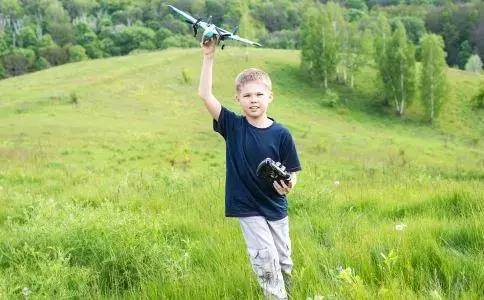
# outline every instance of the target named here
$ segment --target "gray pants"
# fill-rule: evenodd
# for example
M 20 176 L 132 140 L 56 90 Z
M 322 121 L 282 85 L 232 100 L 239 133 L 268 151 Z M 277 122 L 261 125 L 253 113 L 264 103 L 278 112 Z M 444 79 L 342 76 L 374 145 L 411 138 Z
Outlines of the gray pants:
M 291 258 L 291 243 L 289 235 L 289 228 L 288 217 L 275 221 L 269 221 L 261 216 L 255 216 L 253 217 L 243 217 L 239 219 L 241 227 L 246 243 L 252 267 L 257 276 L 258 281 L 263 290 L 265 297 L 271 299 L 287 299 L 286 289 L 284 283 L 284 278 L 290 278 L 293 264 Z

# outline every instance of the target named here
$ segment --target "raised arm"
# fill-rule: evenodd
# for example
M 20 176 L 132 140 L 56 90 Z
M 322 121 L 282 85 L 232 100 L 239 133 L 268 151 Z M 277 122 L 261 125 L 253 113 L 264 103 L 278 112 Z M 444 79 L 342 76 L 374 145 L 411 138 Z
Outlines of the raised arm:
M 218 121 L 221 109 L 221 104 L 215 97 L 212 93 L 212 74 L 214 58 L 215 49 L 216 45 L 213 39 L 204 44 L 200 44 L 203 50 L 203 59 L 200 80 L 198 93 L 200 97 L 204 102 L 207 109 L 214 119 Z

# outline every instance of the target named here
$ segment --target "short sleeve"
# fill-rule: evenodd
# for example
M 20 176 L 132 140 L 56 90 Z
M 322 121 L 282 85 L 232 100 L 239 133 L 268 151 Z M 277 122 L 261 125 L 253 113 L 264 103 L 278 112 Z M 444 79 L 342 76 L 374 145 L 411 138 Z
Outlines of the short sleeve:
M 300 163 L 295 144 L 292 136 L 289 131 L 284 131 L 286 132 L 282 139 L 282 142 L 280 151 L 281 163 L 285 166 L 287 171 L 292 172 L 300 171 L 302 169 Z
M 218 120 L 213 119 L 213 130 L 216 132 L 220 133 L 224 139 L 226 139 L 228 134 L 233 131 L 237 118 L 236 114 L 225 107 L 221 105 L 221 109 L 220 114 Z

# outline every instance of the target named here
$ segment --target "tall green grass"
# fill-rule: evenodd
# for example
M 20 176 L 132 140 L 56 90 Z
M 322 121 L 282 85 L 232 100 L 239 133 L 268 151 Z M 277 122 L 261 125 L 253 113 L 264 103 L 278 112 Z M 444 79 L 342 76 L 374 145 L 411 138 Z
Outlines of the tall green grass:
M 63 298 L 257 299 L 262 297 L 251 269 L 237 220 L 224 218 L 224 141 L 211 128 L 211 119 L 196 94 L 200 61 L 199 50 L 172 50 L 72 64 L 0 82 L 0 298 Z M 479 299 L 484 297 L 484 180 L 484 149 L 480 137 L 484 130 L 482 113 L 465 106 L 481 79 L 449 69 L 455 87 L 447 107 L 460 107 L 443 113 L 441 123 L 430 126 L 419 121 L 418 104 L 404 120 L 387 114 L 377 106 L 372 70 L 364 70 L 358 77 L 356 91 L 333 85 L 343 104 L 332 108 L 325 105 L 324 90 L 307 83 L 297 70 L 299 52 L 232 48 L 216 56 L 214 89 L 217 96 L 227 107 L 238 110 L 233 98 L 233 78 L 244 67 L 257 66 L 268 70 L 273 78 L 275 99 L 268 114 L 288 127 L 295 138 L 303 168 L 296 187 L 289 197 L 289 212 L 294 264 L 294 298 L 374 299 L 441 298 Z M 77 105 L 70 101 L 73 92 L 77 98 Z

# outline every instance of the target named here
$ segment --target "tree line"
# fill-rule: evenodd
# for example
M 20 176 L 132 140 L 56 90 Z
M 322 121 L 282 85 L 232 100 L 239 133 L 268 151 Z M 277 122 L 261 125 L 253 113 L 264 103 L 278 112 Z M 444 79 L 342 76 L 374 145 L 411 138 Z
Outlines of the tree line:
M 393 106 L 395 112 L 400 116 L 404 115 L 407 107 L 413 103 L 419 89 L 420 98 L 425 109 L 426 118 L 431 122 L 437 118 L 443 103 L 447 96 L 448 88 L 446 74 L 447 67 L 444 37 L 433 33 L 423 32 L 419 36 L 417 46 L 409 34 L 403 21 L 397 18 L 390 20 L 382 12 L 356 20 L 348 20 L 346 9 L 334 2 L 308 6 L 301 27 L 301 69 L 314 81 L 327 88 L 330 81 L 341 81 L 352 88 L 354 84 L 354 73 L 365 66 L 369 66 L 377 70 L 379 86 L 385 100 L 385 104 Z M 482 62 L 476 53 L 470 56 L 466 64 L 466 69 L 475 72 L 480 72 L 482 68 Z M 417 68 L 417 61 L 420 61 L 420 68 Z
M 128 54 L 133 52 L 178 47 L 198 47 L 198 41 L 194 39 L 188 25 L 168 11 L 165 0 L 0 0 L 0 78 L 18 75 L 70 62 Z M 336 3 L 345 8 L 343 18 L 351 22 L 369 19 L 376 13 L 384 13 L 392 24 L 399 20 L 404 26 L 408 36 L 414 44 L 418 44 L 424 32 L 433 32 L 443 36 L 448 65 L 464 68 L 471 56 L 474 62 L 477 56 L 484 56 L 484 19 L 484 5 L 482 1 L 416 0 L 341 0 Z M 174 0 L 169 3 L 200 17 L 213 16 L 213 21 L 230 30 L 239 24 L 239 34 L 259 41 L 267 48 L 300 49 L 302 41 L 301 30 L 306 7 L 314 4 L 311 0 L 269 0 Z M 347 79 L 352 81 L 351 70 L 361 64 L 358 56 L 346 56 Z

